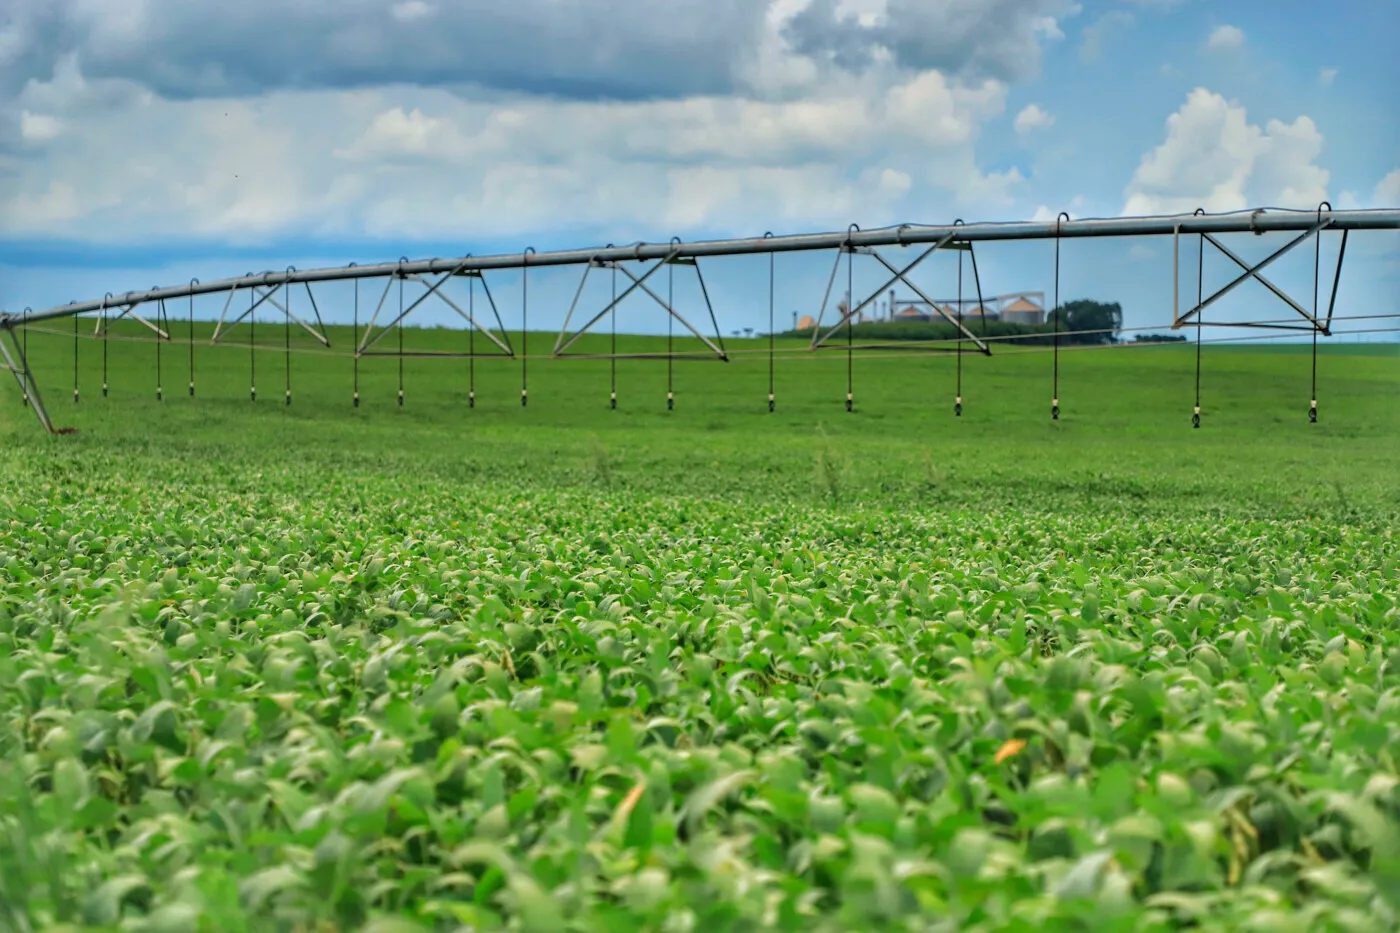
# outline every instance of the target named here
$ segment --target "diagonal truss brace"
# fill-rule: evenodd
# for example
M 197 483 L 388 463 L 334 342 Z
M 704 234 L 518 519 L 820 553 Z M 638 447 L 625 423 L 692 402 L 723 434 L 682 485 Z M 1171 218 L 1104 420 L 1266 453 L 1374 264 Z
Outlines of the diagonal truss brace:
M 700 340 L 719 359 L 727 362 L 729 358 L 719 335 L 713 307 L 697 260 L 678 260 L 679 248 L 673 247 L 671 252 L 654 263 L 639 276 L 616 261 L 592 260 L 586 266 L 552 352 L 553 357 L 563 357 L 571 346 L 631 294 L 639 290 L 645 293 L 673 318 Z M 693 265 L 709 315 L 716 331 L 716 340 L 708 338 L 670 304 L 646 284 L 647 280 L 665 265 Z M 583 292 L 589 272 L 595 267 L 619 270 L 631 280 L 630 284 L 575 332 L 569 333 L 569 327 Z
M 479 271 L 468 271 L 459 274 L 479 280 L 501 336 L 499 337 L 488 327 L 481 327 L 476 319 L 472 308 L 464 309 L 443 292 L 437 292 L 436 297 L 450 308 L 473 328 L 483 334 L 503 352 L 477 355 L 486 356 L 504 356 L 514 358 L 515 354 L 509 331 L 505 326 L 483 273 Z M 413 275 L 414 280 L 425 285 L 429 283 L 421 276 Z
M 435 297 L 445 304 L 473 328 L 481 333 L 500 349 L 501 353 L 479 354 L 485 356 L 502 356 L 514 358 L 515 354 L 506 329 L 483 273 L 476 270 L 464 271 L 459 267 L 444 274 L 431 284 L 425 277 L 415 274 L 404 274 L 401 278 L 410 279 L 424 286 L 426 291 L 371 337 L 372 330 L 394 280 L 400 276 L 391 277 L 371 319 L 367 322 L 363 336 L 355 352 L 357 356 L 382 354 L 371 353 L 370 349 L 376 344 L 398 324 L 430 297 Z M 471 310 L 464 310 L 440 288 L 455 276 L 465 276 L 479 280 L 503 340 L 488 327 L 481 327 Z
M 55 429 L 44 405 L 37 381 L 33 376 L 21 342 L 15 338 L 13 327 L 7 320 L 0 328 L 0 364 L 10 371 L 18 383 L 26 403 L 31 406 L 42 427 L 50 434 L 60 433 Z
M 1208 242 L 1243 270 L 1237 277 L 1198 303 L 1184 314 L 1180 312 L 1180 266 L 1179 262 L 1180 232 L 1174 234 L 1173 329 L 1179 329 L 1201 314 L 1204 309 L 1250 278 L 1254 279 L 1287 304 L 1307 321 L 1308 325 L 1297 329 L 1317 332 L 1330 336 L 1330 325 L 1345 252 L 1346 231 L 1343 231 L 1342 249 L 1339 254 L 1326 322 L 1320 320 L 1262 274 L 1263 269 L 1305 241 L 1318 235 L 1332 223 L 1332 218 L 1319 222 L 1252 266 L 1209 233 L 1199 234 Z M 1225 326 L 1252 326 L 1247 323 L 1231 323 L 1211 322 Z M 1276 324 L 1273 329 L 1289 329 Z
M 629 278 L 673 318 L 679 322 L 708 348 L 720 359 L 728 363 L 729 359 L 723 345 L 714 310 L 697 261 L 676 259 L 671 263 L 681 265 L 693 265 L 713 328 L 719 344 L 704 335 L 670 304 L 652 289 L 641 281 L 632 271 L 615 263 L 611 264 Z
M 991 355 L 990 347 L 968 329 L 960 319 L 950 315 L 907 277 L 916 267 L 937 250 L 947 248 L 971 251 L 971 243 L 954 242 L 955 233 L 950 233 L 937 241 L 903 268 L 899 270 L 874 249 L 843 247 L 842 253 L 865 253 L 872 256 L 891 273 L 891 277 L 876 289 L 863 301 L 847 308 L 837 321 L 825 333 L 821 332 L 820 322 L 826 310 L 837 269 L 835 263 L 827 286 L 810 349 L 817 350 L 837 333 L 841 327 L 875 301 L 891 286 L 899 281 L 913 291 L 946 321 L 954 326 L 962 338 L 972 341 L 984 355 Z M 839 264 L 841 252 L 835 261 Z
M 120 313 L 111 318 L 99 317 L 96 320 L 93 337 L 106 337 L 112 323 L 129 316 L 155 333 L 159 338 L 167 341 L 171 339 L 169 334 L 158 326 L 152 323 L 140 315 L 136 314 L 133 309 L 138 306 L 135 302 L 121 306 Z
M 231 323 L 226 320 L 230 306 L 239 289 L 235 288 L 229 291 L 224 305 L 210 341 L 213 345 L 218 343 L 225 331 L 237 325 L 247 318 L 262 304 L 270 299 L 281 286 L 280 282 L 258 298 Z
M 653 264 L 640 278 L 634 278 L 632 284 L 615 297 L 576 332 L 570 335 L 568 329 L 582 293 L 589 271 L 594 267 L 605 268 L 607 264 L 598 260 L 592 260 L 585 266 L 585 270 L 552 351 L 554 357 L 562 356 L 581 336 L 587 332 L 664 265 L 679 254 L 674 248 L 667 256 Z
M 318 329 L 291 311 L 288 306 L 276 298 L 276 293 L 287 283 L 279 283 L 270 287 L 264 286 L 251 286 L 249 290 L 258 298 L 232 322 L 226 322 L 227 311 L 237 290 L 230 291 L 214 333 L 211 338 L 211 343 L 218 343 L 224 334 L 246 319 L 263 303 L 267 303 L 278 309 L 292 321 L 300 326 L 325 347 L 329 348 L 331 344 L 324 332 L 324 327 L 319 314 L 319 309 L 309 284 L 303 283 L 317 320 Z

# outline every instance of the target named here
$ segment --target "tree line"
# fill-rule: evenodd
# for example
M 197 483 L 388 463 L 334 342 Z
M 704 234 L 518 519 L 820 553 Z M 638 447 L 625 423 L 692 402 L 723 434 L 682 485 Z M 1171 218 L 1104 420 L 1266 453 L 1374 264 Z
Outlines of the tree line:
M 963 324 L 972 333 L 980 337 L 1020 337 L 1024 342 L 1036 344 L 1053 342 L 1057 328 L 1062 343 L 1093 345 L 1118 343 L 1123 320 L 1121 304 L 1080 299 L 1064 303 L 1050 312 L 1044 324 L 1033 324 L 1010 322 L 969 314 L 964 315 Z M 851 329 L 853 338 L 868 341 L 931 340 L 957 340 L 958 334 L 954 325 L 939 318 L 933 321 L 866 321 L 853 324 Z M 810 337 L 811 329 L 785 333 L 789 337 Z

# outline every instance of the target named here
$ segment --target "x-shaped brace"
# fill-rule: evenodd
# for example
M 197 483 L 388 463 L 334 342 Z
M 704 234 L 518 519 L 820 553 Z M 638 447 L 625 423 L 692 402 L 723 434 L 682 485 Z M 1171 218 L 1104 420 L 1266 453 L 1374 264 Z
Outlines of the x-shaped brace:
M 1252 266 L 1209 233 L 1201 233 L 1203 238 L 1244 271 L 1237 277 L 1201 301 L 1194 307 L 1183 314 L 1179 312 L 1179 231 L 1174 246 L 1174 316 L 1173 329 L 1178 329 L 1199 316 L 1204 309 L 1250 278 L 1254 279 L 1287 304 L 1309 323 L 1306 327 L 1290 328 L 1286 325 L 1252 325 L 1247 322 L 1208 322 L 1214 326 L 1266 326 L 1272 329 L 1288 329 L 1315 330 L 1325 335 L 1330 335 L 1330 328 L 1345 250 L 1347 231 L 1344 231 L 1326 319 L 1321 321 L 1262 274 L 1263 269 L 1305 241 L 1316 236 L 1332 223 L 1331 218 L 1319 222 Z
M 437 297 L 472 327 L 484 335 L 501 350 L 500 354 L 493 353 L 488 355 L 514 357 L 514 351 L 484 275 L 478 271 L 465 271 L 461 265 L 448 272 L 431 283 L 423 276 L 412 274 L 400 276 L 426 286 L 426 291 L 403 310 L 371 339 L 372 328 L 384 304 L 391 286 L 397 274 L 389 279 L 373 315 L 366 325 L 363 337 L 356 351 L 356 355 L 376 355 L 367 352 L 393 328 L 430 297 Z M 489 329 L 481 327 L 470 310 L 464 310 L 441 289 L 452 277 L 462 275 L 478 279 L 481 283 L 498 328 L 505 337 L 504 341 Z
M 105 337 L 111 323 L 120 320 L 125 317 L 129 316 L 154 332 L 161 339 L 170 340 L 169 334 L 158 326 L 150 322 L 140 315 L 134 313 L 133 309 L 137 306 L 137 303 L 130 303 L 123 306 L 120 313 L 111 318 L 99 317 L 95 325 L 94 337 Z
M 231 322 L 226 322 L 227 313 L 236 291 L 231 289 L 210 342 L 217 344 L 225 333 L 245 320 L 262 304 L 267 303 L 281 311 L 287 318 L 300 326 L 325 347 L 329 348 L 331 344 L 324 332 L 324 325 L 319 314 L 319 309 L 309 284 L 303 283 L 314 312 L 319 329 L 292 312 L 288 306 L 274 296 L 288 283 L 284 282 L 268 286 L 253 286 L 248 290 L 257 298 Z
M 891 286 L 898 282 L 903 283 L 922 299 L 941 317 L 954 326 L 962 338 L 972 341 L 984 355 L 991 355 L 990 347 L 982 340 L 965 327 L 960 318 L 951 315 L 907 277 L 917 266 L 936 251 L 943 248 L 970 249 L 970 244 L 954 243 L 955 233 L 950 233 L 933 244 L 902 269 L 898 269 L 875 250 L 847 246 L 841 251 L 852 254 L 859 252 L 871 255 L 891 273 L 891 277 L 876 289 L 863 301 L 846 309 L 837 322 L 825 333 L 821 333 L 821 324 L 830 296 L 841 254 L 837 255 L 823 300 L 810 349 L 817 350 L 852 318 L 874 302 Z
M 699 340 L 719 359 L 727 362 L 728 358 L 718 326 L 712 303 L 697 260 L 678 259 L 678 250 L 674 249 L 667 256 L 657 261 L 639 276 L 618 262 L 594 260 L 587 264 L 552 352 L 555 357 L 563 356 L 572 345 L 632 293 L 640 289 Z M 693 267 L 715 332 L 713 340 L 702 333 L 669 302 L 647 285 L 647 280 L 665 265 L 689 265 Z M 577 331 L 570 335 L 569 327 L 583 292 L 589 272 L 596 267 L 620 271 L 632 282 Z

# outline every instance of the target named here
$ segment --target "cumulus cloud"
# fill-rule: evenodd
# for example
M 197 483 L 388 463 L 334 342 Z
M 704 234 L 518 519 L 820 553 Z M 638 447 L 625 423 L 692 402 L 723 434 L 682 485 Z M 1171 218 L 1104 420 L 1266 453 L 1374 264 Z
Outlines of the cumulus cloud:
M 1212 30 L 1207 39 L 1206 44 L 1207 49 L 1214 51 L 1219 51 L 1237 49 L 1244 44 L 1245 36 L 1242 30 L 1232 25 L 1225 24 L 1219 26 Z
M 179 0 L 95 3 L 90 0 L 9 0 L 6 16 L 0 17 L 0 91 L 15 91 L 31 80 L 48 81 L 57 62 L 71 55 L 90 79 L 122 78 L 170 99 L 256 95 L 276 90 L 354 89 L 397 83 L 446 88 L 468 95 L 483 89 L 584 99 L 645 99 L 770 90 L 755 81 L 793 76 L 804 60 L 852 71 L 889 67 L 911 71 L 936 69 L 953 78 L 1010 80 L 1037 72 L 1041 43 L 1062 36 L 1059 20 L 1078 8 L 1068 0 L 966 0 L 937 4 L 910 0 L 668 0 L 663 11 L 635 0 L 591 0 L 587 3 L 552 0 L 296 0 L 241 0 L 237 3 L 202 4 Z
M 1055 118 L 1036 104 L 1032 103 L 1023 108 L 1017 115 L 1014 121 L 1014 128 L 1017 134 L 1024 136 L 1029 134 L 1035 130 L 1052 126 Z
M 626 0 L 562 3 L 557 0 L 406 0 L 388 5 L 379 0 L 241 0 L 237 3 L 206 4 L 175 0 L 96 3 L 85 0 L 9 0 L 14 11 L 0 21 L 0 87 L 19 88 L 28 80 L 48 80 L 55 62 L 74 55 L 89 78 L 124 78 L 169 98 L 257 94 L 280 89 L 360 88 L 395 82 L 427 86 L 470 87 L 582 97 L 635 99 L 723 91 L 734 87 L 736 74 L 757 52 L 765 25 L 766 6 L 746 0 L 689 0 L 667 4 L 664 16 Z
M 1078 9 L 1066 0 L 957 0 L 938 4 L 915 0 L 888 0 L 876 12 L 842 0 L 813 0 L 785 23 L 785 34 L 797 52 L 829 60 L 844 69 L 858 69 L 881 60 L 912 69 L 938 69 L 946 74 L 981 79 L 1015 80 L 1035 73 L 1040 68 L 1040 40 L 1062 37 L 1059 20 Z
M 1385 176 L 1376 186 L 1373 196 L 1375 206 L 1392 207 L 1400 206 L 1400 168 L 1396 168 Z
M 1111 38 L 1114 33 L 1131 27 L 1135 22 L 1135 17 L 1130 13 L 1120 10 L 1110 10 L 1099 17 L 1082 31 L 1079 53 L 1080 60 L 1087 63 L 1097 61 L 1103 51 L 1104 46 Z
M 1319 70 L 1318 79 L 1319 83 L 1325 87 L 1329 87 L 1333 84 L 1338 73 L 1338 69 L 1334 67 L 1325 67 Z
M 212 5 L 173 0 L 10 0 L 0 15 L 0 236 L 139 242 L 189 237 L 250 244 L 288 237 L 382 238 L 503 237 L 559 228 L 691 235 L 700 229 L 824 225 L 1003 210 L 1026 182 L 1017 166 L 983 167 L 977 151 L 984 125 L 1003 115 L 1010 82 L 1037 73 L 1042 45 L 1063 38 L 1062 22 L 1079 11 L 1073 0 L 766 0 L 671 0 L 662 12 L 632 0 L 389 0 L 252 0 Z M 1053 119 L 1037 106 L 1018 120 L 1024 133 Z
M 1205 88 L 1193 89 L 1183 106 L 1168 118 L 1166 140 L 1143 157 L 1127 189 L 1124 214 L 1189 212 L 1199 206 L 1211 211 L 1235 210 L 1260 204 L 1310 208 L 1326 197 L 1329 173 L 1315 163 L 1323 145 L 1323 137 L 1310 117 L 1302 114 L 1289 124 L 1272 118 L 1262 127 L 1249 121 L 1245 107 Z
M 63 129 L 63 121 L 50 115 L 33 113 L 28 110 L 22 110 L 20 114 L 20 135 L 23 140 L 30 142 L 47 142 L 59 136 Z
M 404 0 L 404 2 L 395 3 L 391 8 L 391 13 L 396 20 L 407 23 L 415 22 L 429 18 L 437 11 L 433 5 L 422 0 Z
M 992 80 L 961 84 L 931 70 L 892 81 L 870 74 L 793 100 L 710 95 L 674 99 L 598 102 L 533 95 L 469 99 L 442 89 L 392 88 L 274 92 L 254 99 L 169 99 L 138 93 L 116 109 L 90 103 L 114 94 L 113 81 L 68 74 L 60 82 L 30 83 L 18 104 L 63 119 L 65 140 L 22 159 L 0 183 L 0 236 L 111 238 L 213 237 L 251 243 L 286 236 L 403 238 L 507 236 L 559 227 L 688 234 L 706 226 L 838 225 L 903 209 L 1006 206 L 1024 179 L 1015 168 L 988 173 L 976 161 L 981 126 L 1004 111 L 1006 87 Z M 94 173 L 92 157 L 122 139 L 160 139 L 137 159 L 108 160 Z

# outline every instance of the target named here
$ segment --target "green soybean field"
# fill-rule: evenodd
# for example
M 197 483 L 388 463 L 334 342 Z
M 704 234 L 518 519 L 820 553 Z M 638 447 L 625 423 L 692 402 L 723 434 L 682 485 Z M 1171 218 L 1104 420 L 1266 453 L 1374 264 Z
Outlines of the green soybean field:
M 1050 356 L 1016 351 L 962 358 L 963 417 L 952 416 L 958 363 L 952 354 L 864 353 L 853 360 L 855 412 L 844 411 L 846 356 L 779 346 L 770 415 L 766 340 L 732 341 L 732 362 L 641 360 L 532 360 L 525 408 L 518 359 L 422 359 L 398 360 L 361 359 L 356 409 L 351 360 L 269 333 L 262 348 L 196 346 L 193 399 L 185 343 L 164 345 L 158 401 L 154 347 L 134 324 L 108 343 L 81 341 L 74 404 L 72 337 L 35 328 L 27 347 L 51 415 L 74 433 L 44 436 L 11 381 L 0 394 L 0 930 L 245 930 L 1383 930 L 1400 921 L 1400 347 L 1328 346 L 1319 354 L 1320 422 L 1308 424 L 1308 348 L 1210 345 L 1203 354 L 1203 428 L 1191 429 L 1195 351 L 1188 346 L 1073 351 L 1061 355 L 1061 420 L 1050 420 Z M 456 347 L 461 333 L 407 330 L 411 347 Z

